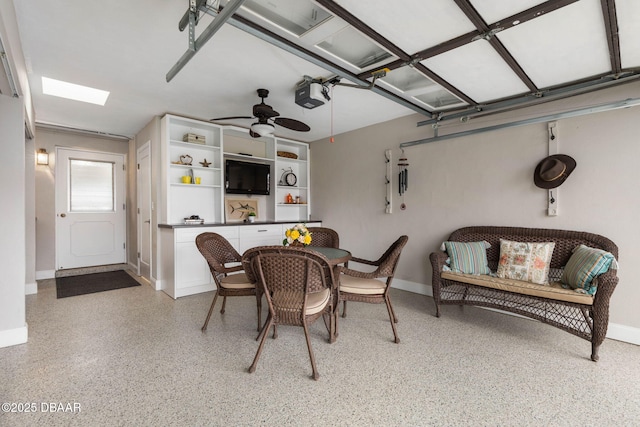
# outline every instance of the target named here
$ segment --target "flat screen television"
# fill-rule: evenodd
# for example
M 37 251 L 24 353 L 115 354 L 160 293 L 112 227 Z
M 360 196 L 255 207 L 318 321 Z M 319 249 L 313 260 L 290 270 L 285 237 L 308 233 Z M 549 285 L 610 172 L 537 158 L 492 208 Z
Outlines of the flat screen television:
M 266 164 L 246 162 L 227 159 L 225 163 L 225 190 L 227 194 L 247 194 L 270 195 L 270 165 Z

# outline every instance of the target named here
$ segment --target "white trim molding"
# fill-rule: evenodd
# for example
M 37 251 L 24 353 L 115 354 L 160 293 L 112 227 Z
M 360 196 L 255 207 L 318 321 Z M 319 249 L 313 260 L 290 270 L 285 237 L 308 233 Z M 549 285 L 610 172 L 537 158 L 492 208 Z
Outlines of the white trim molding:
M 0 331 L 0 348 L 12 346 L 26 343 L 28 339 L 28 325 L 26 324 L 22 327 L 8 330 Z
M 39 293 L 38 292 L 38 287 L 37 282 L 32 282 L 34 283 L 29 283 L 25 284 L 25 295 L 30 295 Z

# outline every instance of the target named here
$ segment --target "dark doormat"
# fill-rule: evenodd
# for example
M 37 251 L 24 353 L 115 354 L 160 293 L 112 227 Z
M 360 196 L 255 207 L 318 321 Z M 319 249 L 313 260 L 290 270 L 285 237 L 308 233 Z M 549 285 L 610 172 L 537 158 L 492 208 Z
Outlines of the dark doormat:
M 57 299 L 80 295 L 130 287 L 139 286 L 141 284 L 123 270 L 107 272 L 56 278 Z

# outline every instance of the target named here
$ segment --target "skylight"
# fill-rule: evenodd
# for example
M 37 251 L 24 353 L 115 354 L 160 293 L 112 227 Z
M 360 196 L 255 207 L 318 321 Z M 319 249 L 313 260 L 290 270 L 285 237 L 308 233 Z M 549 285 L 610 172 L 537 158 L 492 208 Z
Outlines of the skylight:
M 90 103 L 104 106 L 108 97 L 110 92 L 89 87 L 66 82 L 44 77 L 42 77 L 42 89 L 44 94 Z

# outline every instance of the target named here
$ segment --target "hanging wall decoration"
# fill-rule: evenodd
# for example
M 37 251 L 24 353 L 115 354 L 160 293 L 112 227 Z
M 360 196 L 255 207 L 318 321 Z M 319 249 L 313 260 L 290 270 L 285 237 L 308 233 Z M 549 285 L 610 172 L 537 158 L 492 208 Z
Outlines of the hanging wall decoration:
M 399 190 L 399 194 L 403 199 L 404 194 L 408 189 L 408 169 L 409 163 L 407 159 L 404 154 L 404 150 L 402 150 L 402 157 L 399 158 L 398 163 L 399 172 L 398 175 Z M 406 209 L 406 205 L 403 200 L 401 204 L 401 210 Z
M 388 148 L 385 152 L 385 169 L 386 167 L 385 176 L 386 193 L 385 198 L 385 213 L 390 214 L 392 213 L 392 180 L 391 182 L 392 174 L 392 166 L 391 161 L 392 157 L 392 151 Z

